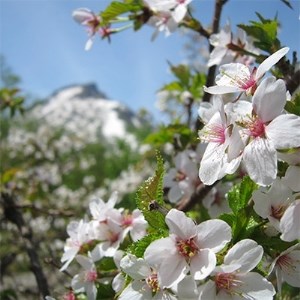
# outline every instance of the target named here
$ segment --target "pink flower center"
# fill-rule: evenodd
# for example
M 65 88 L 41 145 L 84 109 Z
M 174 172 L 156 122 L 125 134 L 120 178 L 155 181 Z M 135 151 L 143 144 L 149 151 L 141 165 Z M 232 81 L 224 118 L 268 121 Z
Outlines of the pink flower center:
M 246 133 L 248 135 L 254 138 L 260 137 L 263 138 L 265 137 L 265 125 L 263 121 L 261 120 L 256 116 L 250 117 L 249 118 L 250 120 L 239 122 L 241 126 L 247 128 Z
M 116 242 L 117 240 L 118 242 L 119 237 L 119 233 L 114 232 L 110 232 L 109 236 L 109 240 L 111 243 L 112 244 Z
M 174 179 L 174 181 L 182 181 L 187 177 L 185 173 L 179 170 L 178 170 Z
M 283 270 L 287 270 L 287 273 L 291 273 L 290 272 L 289 270 L 297 268 L 296 267 L 292 259 L 287 255 L 281 255 L 276 262 L 276 264 L 279 268 Z
M 236 279 L 236 275 L 233 273 L 218 273 L 215 277 L 215 283 L 218 290 L 218 291 L 223 290 L 224 290 L 227 292 L 228 292 L 232 293 L 232 289 L 235 287 L 239 286 L 241 283 L 242 282 Z
M 85 275 L 85 281 L 89 282 L 93 282 L 96 281 L 97 277 L 97 272 L 94 270 L 90 271 L 87 271 Z
M 123 215 L 122 224 L 122 226 L 127 227 L 131 225 L 132 225 L 133 219 L 132 215 L 128 214 L 124 214 L 126 215 Z
M 186 258 L 190 258 L 196 255 L 199 250 L 199 249 L 194 240 L 194 238 L 189 238 L 191 239 L 185 240 L 177 239 L 176 242 L 177 252 L 178 250 L 179 254 Z
M 218 144 L 223 144 L 225 141 L 225 127 L 220 124 L 213 124 L 210 126 L 206 126 L 200 133 L 200 138 L 202 141 L 220 143 Z
M 276 207 L 275 206 L 271 206 L 271 216 L 278 220 L 280 220 L 284 213 L 286 209 L 286 207 L 281 205 Z
M 69 292 L 63 296 L 63 300 L 76 300 L 76 296 L 74 295 L 73 291 L 71 291 Z
M 146 278 L 146 282 L 149 287 L 152 291 L 154 293 L 158 292 L 160 289 L 158 281 L 157 275 L 156 273 L 152 273 L 151 275 Z

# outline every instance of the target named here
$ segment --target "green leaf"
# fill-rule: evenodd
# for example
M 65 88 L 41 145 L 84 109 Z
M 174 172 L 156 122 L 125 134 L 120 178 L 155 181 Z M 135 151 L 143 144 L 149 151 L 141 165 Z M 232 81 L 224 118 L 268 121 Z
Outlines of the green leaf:
M 180 92 L 184 91 L 184 89 L 181 84 L 177 81 L 174 81 L 170 83 L 163 86 L 160 90 L 161 91 L 165 90 L 166 91 L 180 91 Z
M 135 12 L 140 11 L 142 7 L 139 1 L 131 1 L 121 2 L 113 1 L 102 13 L 101 11 L 101 16 L 103 20 L 104 23 L 108 23 L 120 15 L 130 12 Z
M 279 0 L 282 2 L 286 5 L 291 9 L 293 9 L 293 8 L 289 0 Z
M 156 148 L 160 147 L 167 143 L 174 143 L 174 139 L 176 139 L 177 143 L 181 145 L 183 149 L 187 146 L 187 144 L 194 142 L 197 138 L 197 134 L 195 132 L 191 131 L 191 129 L 185 125 L 181 124 L 172 124 L 168 126 L 161 126 L 158 131 L 147 136 L 147 137 L 144 142 L 152 145 Z
M 174 66 L 170 63 L 169 63 L 172 73 L 179 79 L 181 84 L 185 87 L 187 88 L 189 86 L 190 78 L 191 74 L 190 73 L 189 67 L 186 65 L 182 65 Z
M 154 233 L 148 234 L 148 235 L 137 241 L 133 243 L 127 248 L 127 252 L 129 252 L 137 257 L 143 257 L 145 251 L 148 246 L 154 241 L 160 238 L 166 237 L 168 235 L 168 231 L 166 230 L 158 230 Z
M 290 113 L 295 115 L 300 116 L 300 93 L 297 93 L 294 98 L 290 101 L 287 101 L 285 106 L 285 110 Z
M 274 52 L 280 48 L 280 43 L 277 37 L 277 31 L 279 24 L 276 18 L 273 20 L 269 19 L 265 19 L 258 13 L 256 13 L 261 22 L 254 21 L 250 21 L 251 25 L 238 24 L 238 27 L 242 28 L 247 34 L 251 36 L 255 39 L 254 44 L 257 47 L 270 53 Z
M 160 154 L 157 151 L 157 165 L 155 175 L 146 180 L 142 186 L 138 190 L 136 196 L 136 202 L 137 206 L 142 212 L 146 220 L 150 226 L 154 229 L 159 229 L 166 228 L 165 220 L 165 216 L 161 211 L 157 210 L 150 210 L 150 204 L 154 201 L 159 205 L 164 206 L 163 193 L 164 164 L 163 160 Z
M 228 197 L 229 205 L 232 210 L 234 214 L 238 215 L 240 210 L 244 208 L 245 208 L 249 201 L 253 192 L 253 191 L 257 189 L 257 185 L 251 180 L 249 176 L 245 176 L 240 184 L 234 186 L 228 193 Z

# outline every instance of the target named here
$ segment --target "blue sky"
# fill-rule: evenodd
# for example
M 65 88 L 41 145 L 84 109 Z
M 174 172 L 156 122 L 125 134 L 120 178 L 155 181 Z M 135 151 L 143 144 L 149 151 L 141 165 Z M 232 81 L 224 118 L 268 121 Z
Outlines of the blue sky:
M 152 43 L 150 38 L 154 29 L 145 25 L 138 33 L 129 30 L 113 36 L 111 45 L 105 40 L 96 39 L 92 49 L 88 52 L 84 51 L 84 45 L 87 37 L 83 27 L 74 22 L 71 16 L 73 10 L 80 7 L 87 7 L 97 12 L 104 9 L 110 1 L 52 0 L 0 0 L 0 53 L 4 55 L 8 64 L 22 79 L 21 89 L 37 98 L 44 98 L 50 95 L 53 91 L 66 85 L 93 82 L 112 99 L 117 100 L 124 103 L 134 110 L 144 107 L 159 116 L 155 104 L 155 93 L 164 84 L 173 78 L 168 72 L 167 59 L 175 64 L 182 62 L 185 57 L 183 47 L 185 41 L 180 34 L 176 33 L 167 38 L 161 35 Z M 250 20 L 257 20 L 255 11 L 259 12 L 266 18 L 273 18 L 278 12 L 278 18 L 281 22 L 282 28 L 279 35 L 284 45 L 288 46 L 293 50 L 300 50 L 300 23 L 299 19 L 300 1 L 291 1 L 294 7 L 293 11 L 277 0 L 229 0 L 224 9 L 221 24 L 223 26 L 229 17 L 234 31 L 234 25 L 240 23 L 246 23 Z M 198 17 L 204 25 L 210 25 L 214 0 L 194 0 L 192 3 Z

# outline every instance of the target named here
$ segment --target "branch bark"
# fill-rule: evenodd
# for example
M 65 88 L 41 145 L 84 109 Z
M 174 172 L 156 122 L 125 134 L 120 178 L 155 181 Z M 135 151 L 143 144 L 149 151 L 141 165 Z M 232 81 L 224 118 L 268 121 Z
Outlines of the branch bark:
M 27 253 L 30 260 L 31 269 L 35 276 L 39 291 L 39 293 L 44 297 L 50 294 L 47 281 L 42 268 L 36 248 L 37 248 L 33 241 L 33 236 L 32 231 L 29 225 L 25 221 L 22 214 L 15 204 L 15 200 L 13 196 L 7 193 L 1 192 L 1 205 L 3 206 L 4 214 L 5 218 L 16 225 L 19 231 L 21 236 Z

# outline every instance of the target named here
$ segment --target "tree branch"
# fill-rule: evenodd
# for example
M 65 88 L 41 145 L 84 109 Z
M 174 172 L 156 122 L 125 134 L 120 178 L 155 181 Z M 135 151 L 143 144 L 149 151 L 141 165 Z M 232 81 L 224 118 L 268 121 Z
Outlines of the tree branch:
M 33 241 L 33 237 L 31 228 L 25 222 L 23 216 L 20 211 L 17 207 L 13 196 L 5 192 L 1 192 L 1 205 L 3 206 L 4 214 L 5 218 L 17 226 L 21 236 L 24 243 L 25 248 L 30 260 L 31 269 L 35 276 L 39 291 L 39 293 L 44 297 L 50 294 L 47 281 L 42 269 L 36 249 L 36 246 Z

